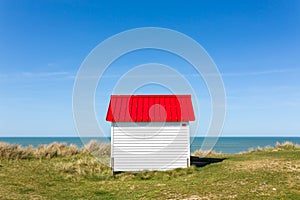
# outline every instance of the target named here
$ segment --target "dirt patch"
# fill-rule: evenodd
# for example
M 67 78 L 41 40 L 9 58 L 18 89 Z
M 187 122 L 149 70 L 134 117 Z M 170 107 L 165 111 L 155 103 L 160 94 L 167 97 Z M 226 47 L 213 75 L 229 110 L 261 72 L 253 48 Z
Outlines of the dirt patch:
M 236 195 L 228 195 L 226 196 L 213 194 L 209 194 L 204 196 L 193 195 L 189 197 L 184 199 L 185 200 L 203 200 L 218 199 L 234 199 L 238 196 Z
M 252 171 L 257 170 L 262 170 L 277 171 L 296 172 L 300 172 L 300 161 L 292 161 L 294 162 L 277 159 L 271 159 L 273 160 L 267 159 L 263 159 L 265 160 L 256 160 L 246 161 L 242 161 L 236 164 L 236 170 L 248 170 Z

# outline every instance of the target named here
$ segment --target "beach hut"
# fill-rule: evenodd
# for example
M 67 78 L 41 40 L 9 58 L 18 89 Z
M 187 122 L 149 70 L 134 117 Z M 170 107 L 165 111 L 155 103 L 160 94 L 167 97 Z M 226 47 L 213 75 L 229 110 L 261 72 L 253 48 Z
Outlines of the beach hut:
M 177 168 L 184 168 L 190 166 L 190 143 L 189 122 L 195 120 L 191 97 L 190 95 L 111 95 L 111 97 L 107 113 L 106 120 L 111 122 L 111 167 L 113 172 L 128 171 L 157 170 L 165 170 Z

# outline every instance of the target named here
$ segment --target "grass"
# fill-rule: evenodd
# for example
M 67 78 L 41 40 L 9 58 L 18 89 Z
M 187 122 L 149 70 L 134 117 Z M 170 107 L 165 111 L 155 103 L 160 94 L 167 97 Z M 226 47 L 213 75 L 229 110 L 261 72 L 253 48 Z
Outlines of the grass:
M 64 143 L 59 143 L 61 144 L 55 142 L 48 145 L 41 145 L 36 148 L 31 147 L 33 146 L 23 147 L 20 145 L 12 145 L 4 142 L 0 142 L 0 159 L 34 159 L 38 158 L 41 159 L 46 158 L 63 157 L 76 155 L 83 154 L 91 154 L 97 157 L 102 156 L 106 156 L 110 155 L 110 144 L 99 143 L 95 140 L 91 140 L 89 144 L 87 144 L 84 148 L 80 149 L 77 146 L 72 144 L 68 146 Z
M 108 147 L 97 147 L 96 143 L 88 147 L 92 152 L 99 155 L 98 159 L 89 154 L 87 148 L 67 151 L 69 146 L 61 146 L 61 144 L 49 145 L 43 148 L 31 149 L 19 147 L 10 147 L 0 144 L 0 199 L 299 199 L 300 195 L 300 147 L 289 142 L 281 144 L 277 143 L 275 148 L 269 147 L 233 155 L 218 154 L 212 153 L 208 156 L 216 158 L 226 158 L 223 162 L 211 164 L 201 168 L 192 167 L 185 169 L 178 169 L 162 172 L 121 173 L 113 176 L 109 168 L 109 154 Z M 50 152 L 44 153 L 48 146 Z M 4 151 L 3 145 L 8 148 Z M 38 151 L 44 152 L 39 155 Z

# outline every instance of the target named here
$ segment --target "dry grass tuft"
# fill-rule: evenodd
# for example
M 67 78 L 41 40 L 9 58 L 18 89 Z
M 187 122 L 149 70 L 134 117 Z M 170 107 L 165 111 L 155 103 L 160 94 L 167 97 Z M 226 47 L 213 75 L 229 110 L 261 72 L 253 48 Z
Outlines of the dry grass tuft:
M 253 171 L 255 170 L 281 172 L 300 172 L 300 162 L 298 161 L 293 161 L 293 162 L 282 159 L 266 159 L 262 160 L 252 160 L 240 161 L 240 162 L 235 165 L 237 165 L 235 169 L 238 170 L 246 170 Z
M 238 153 L 239 154 L 251 153 L 256 152 L 269 152 L 273 151 L 290 150 L 300 150 L 300 146 L 299 144 L 295 144 L 289 141 L 286 141 L 282 143 L 277 142 L 275 146 L 275 147 L 270 146 L 262 147 L 258 146 L 257 148 L 251 148 L 247 151 Z M 223 154 L 221 152 L 209 151 L 208 151 L 197 150 L 192 153 L 191 152 L 191 156 L 205 157 L 206 156 L 219 156 Z
M 95 140 L 91 140 L 83 149 L 83 151 L 87 151 L 93 155 L 97 157 L 102 156 L 110 156 L 111 152 L 111 148 L 110 144 L 103 143 L 99 143 L 99 142 Z
M 77 159 L 79 160 L 74 160 L 66 162 L 60 162 L 55 164 L 55 168 L 56 170 L 64 173 L 67 174 L 67 177 L 71 177 L 77 175 L 85 177 L 101 177 L 106 176 L 108 177 L 112 175 L 109 167 L 109 163 L 107 159 L 106 162 L 99 162 L 99 160 L 93 157 L 89 156 L 84 156 Z
M 191 155 L 191 156 L 195 156 L 202 157 L 209 156 L 220 155 L 223 153 L 218 153 L 214 151 L 207 151 L 198 150 L 194 151 Z
M 32 146 L 30 146 L 24 149 L 21 145 L 11 145 L 7 143 L 1 142 L 0 143 L 0 158 L 8 159 L 13 158 L 11 159 L 16 159 L 33 158 L 34 156 L 34 150 Z
M 34 149 L 33 146 L 23 147 L 21 145 L 11 144 L 0 142 L 0 159 L 41 159 L 46 158 L 63 157 L 76 155 L 81 154 L 92 154 L 97 157 L 104 156 L 110 156 L 110 145 L 106 144 L 100 143 L 94 140 L 92 140 L 86 147 L 80 149 L 74 144 L 67 145 L 64 143 L 56 143 L 56 142 L 46 145 L 41 145 Z
M 70 156 L 75 155 L 80 153 L 80 152 L 77 146 L 72 144 L 68 146 L 64 143 L 62 143 L 60 144 L 55 142 L 48 145 L 42 145 L 35 149 L 34 153 L 35 157 L 40 158 L 48 158 L 59 157 Z
M 277 142 L 275 148 L 281 150 L 293 150 L 300 149 L 300 145 L 298 144 L 293 144 L 293 143 L 289 141 L 286 141 L 282 143 Z
M 257 147 L 256 149 L 252 148 L 245 152 L 240 152 L 239 154 L 251 153 L 256 152 L 272 152 L 286 150 L 300 150 L 300 146 L 299 144 L 295 144 L 289 141 L 286 141 L 282 143 L 276 142 L 276 143 L 275 147 L 268 146 L 261 148 L 263 147 Z

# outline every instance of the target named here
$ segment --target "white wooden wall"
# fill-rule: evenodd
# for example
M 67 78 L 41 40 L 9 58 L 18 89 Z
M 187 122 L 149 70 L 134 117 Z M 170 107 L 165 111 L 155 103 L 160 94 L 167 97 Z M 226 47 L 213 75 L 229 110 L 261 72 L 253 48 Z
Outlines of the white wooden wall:
M 148 125 L 144 123 L 139 123 L 139 125 L 130 123 L 112 123 L 111 133 L 112 155 L 111 166 L 114 171 L 130 171 L 153 170 L 164 170 L 178 168 L 184 168 L 190 165 L 190 145 L 189 126 L 188 121 L 184 123 L 168 123 L 164 124 L 158 123 L 152 123 Z

